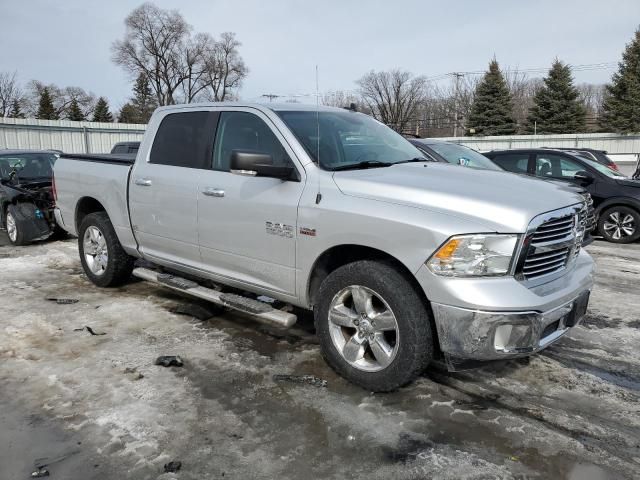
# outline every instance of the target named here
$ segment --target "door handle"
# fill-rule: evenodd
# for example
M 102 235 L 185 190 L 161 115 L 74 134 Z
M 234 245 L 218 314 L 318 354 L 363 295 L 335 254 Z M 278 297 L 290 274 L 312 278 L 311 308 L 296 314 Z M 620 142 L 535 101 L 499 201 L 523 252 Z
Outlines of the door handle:
M 224 190 L 215 188 L 208 187 L 204 189 L 202 193 L 206 196 L 219 197 L 224 197 L 225 193 L 225 191 Z
M 145 186 L 147 187 L 152 186 L 152 181 L 149 179 L 143 178 L 139 178 L 135 180 L 135 184 L 139 186 Z

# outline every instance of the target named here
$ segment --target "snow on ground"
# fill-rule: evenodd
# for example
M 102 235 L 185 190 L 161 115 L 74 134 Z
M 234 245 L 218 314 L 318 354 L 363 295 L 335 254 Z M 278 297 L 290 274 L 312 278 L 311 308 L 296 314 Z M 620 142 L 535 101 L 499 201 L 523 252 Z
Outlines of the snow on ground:
M 223 478 L 400 478 L 560 478 L 587 479 L 640 477 L 640 296 L 638 292 L 640 245 L 616 246 L 599 241 L 588 248 L 598 263 L 597 283 L 585 324 L 531 361 L 517 361 L 453 375 L 432 369 L 414 384 L 396 393 L 381 395 L 362 391 L 336 376 L 322 361 L 307 319 L 291 331 L 281 331 L 254 323 L 250 318 L 228 313 L 205 322 L 169 312 L 174 306 L 192 301 L 140 281 L 119 289 L 106 290 L 93 287 L 82 274 L 74 240 L 16 248 L 0 246 L 0 407 L 0 443 L 10 445 L 0 452 L 0 478 L 21 478 L 31 474 L 24 468 L 36 458 L 58 455 L 72 440 L 77 452 L 49 468 L 54 479 L 73 466 L 65 478 Z M 273 382 L 274 373 L 313 374 L 329 381 L 328 388 Z M 156 356 L 178 354 L 186 361 L 183 369 L 153 366 Z M 163 474 L 163 463 L 181 459 L 184 468 L 177 474 Z M 51 297 L 79 299 L 78 303 L 63 306 L 47 300 Z M 28 437 L 59 438 L 61 443 L 30 441 Z M 78 474 L 82 458 L 88 470 Z M 84 327 L 106 335 L 91 336 Z

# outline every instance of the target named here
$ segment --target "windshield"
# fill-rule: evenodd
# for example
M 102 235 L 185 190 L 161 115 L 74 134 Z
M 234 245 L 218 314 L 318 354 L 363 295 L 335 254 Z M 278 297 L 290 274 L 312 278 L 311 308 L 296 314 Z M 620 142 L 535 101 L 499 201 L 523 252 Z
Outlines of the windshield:
M 13 181 L 18 184 L 27 182 L 51 180 L 53 173 L 53 166 L 58 156 L 54 154 L 46 153 L 21 153 L 21 154 L 0 155 L 0 178 L 5 181 Z
M 315 161 L 323 168 L 329 170 L 342 169 L 358 165 L 381 166 L 418 159 L 426 160 L 421 152 L 404 138 L 388 127 L 365 114 L 348 111 L 341 112 L 313 111 L 282 111 L 277 113 L 291 130 Z
M 592 160 L 583 156 L 580 156 L 580 159 L 588 165 L 595 169 L 599 172 L 607 176 L 607 177 L 619 179 L 627 178 L 625 175 L 602 164 L 594 160 Z
M 494 170 L 503 170 L 486 157 L 472 149 L 458 144 L 448 143 L 434 143 L 432 144 L 424 144 L 429 148 L 433 150 L 445 159 L 448 163 L 476 168 Z

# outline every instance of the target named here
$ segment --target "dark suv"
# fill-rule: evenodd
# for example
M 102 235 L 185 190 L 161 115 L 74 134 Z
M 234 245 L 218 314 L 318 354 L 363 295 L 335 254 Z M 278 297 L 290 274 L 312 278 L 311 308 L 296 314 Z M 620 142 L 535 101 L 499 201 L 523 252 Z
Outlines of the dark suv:
M 487 152 L 485 155 L 505 170 L 543 178 L 563 181 L 584 187 L 592 196 L 596 211 L 598 232 L 607 240 L 616 243 L 630 243 L 640 238 L 640 181 L 629 179 L 622 174 L 594 160 L 570 151 L 543 149 L 517 149 L 511 150 Z

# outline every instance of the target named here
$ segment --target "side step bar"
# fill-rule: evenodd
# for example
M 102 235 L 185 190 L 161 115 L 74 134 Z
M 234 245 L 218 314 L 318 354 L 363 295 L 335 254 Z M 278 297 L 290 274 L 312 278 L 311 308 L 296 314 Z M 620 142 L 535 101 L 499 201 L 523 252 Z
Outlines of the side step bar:
M 221 292 L 201 286 L 196 282 L 172 275 L 145 268 L 134 268 L 133 275 L 144 280 L 182 292 L 211 302 L 225 307 L 249 314 L 266 323 L 288 328 L 294 325 L 298 319 L 295 314 L 276 309 L 266 303 L 239 295 Z

